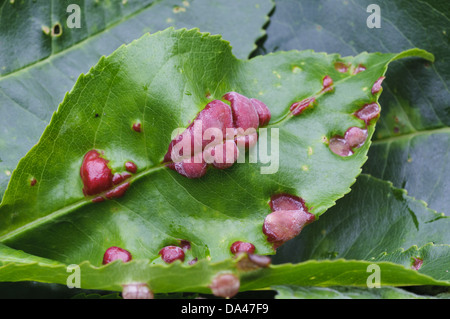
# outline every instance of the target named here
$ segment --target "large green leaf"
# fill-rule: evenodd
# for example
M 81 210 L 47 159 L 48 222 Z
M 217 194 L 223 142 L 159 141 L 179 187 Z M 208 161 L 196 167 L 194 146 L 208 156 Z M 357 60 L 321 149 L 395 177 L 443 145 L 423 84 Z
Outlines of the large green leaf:
M 9 43 L 1 46 L 0 53 L 0 101 L 0 196 L 4 193 L 11 174 L 20 159 L 38 140 L 65 93 L 71 89 L 82 72 L 86 72 L 104 55 L 110 54 L 121 45 L 130 42 L 148 32 L 152 33 L 170 26 L 183 27 L 198 27 L 201 31 L 221 35 L 231 43 L 234 55 L 245 59 L 255 48 L 255 41 L 264 34 L 262 27 L 268 20 L 267 15 L 274 5 L 270 0 L 196 0 L 192 1 L 168 0 L 154 2 L 150 1 L 77 1 L 68 0 L 12 1 L 0 1 L 0 43 Z M 69 28 L 65 23 L 70 14 L 66 11 L 69 4 L 79 4 L 81 11 L 81 28 Z M 42 27 L 52 28 L 57 22 L 61 25 L 62 35 L 53 37 L 43 32 Z
M 190 258 L 222 260 L 231 256 L 229 246 L 236 240 L 251 241 L 260 255 L 274 253 L 261 229 L 264 219 L 270 211 L 268 201 L 272 195 L 283 192 L 302 197 L 311 213 L 319 217 L 349 190 L 365 160 L 370 142 L 366 143 L 351 156 L 342 157 L 331 152 L 325 140 L 336 134 L 342 135 L 351 126 L 364 127 L 365 123 L 351 114 L 363 105 L 376 101 L 378 95 L 372 95 L 370 88 L 377 79 L 384 74 L 390 61 L 413 55 L 432 58 L 427 52 L 415 49 L 398 54 L 366 54 L 343 58 L 337 55 L 318 54 L 311 51 L 281 53 L 244 61 L 235 58 L 228 43 L 218 37 L 185 30 L 174 31 L 170 29 L 141 39 L 119 49 L 79 78 L 76 85 L 65 98 L 39 142 L 20 162 L 13 175 L 0 207 L 0 240 L 11 247 L 39 256 L 67 263 L 79 263 L 87 260 L 98 266 L 106 249 L 111 246 L 125 247 L 138 259 L 143 258 L 161 262 L 158 253 L 163 246 L 189 240 L 192 246 Z M 167 150 L 173 129 L 186 126 L 212 98 L 221 98 L 227 91 L 237 91 L 249 97 L 257 97 L 268 105 L 272 113 L 271 128 L 279 131 L 279 170 L 273 174 L 261 174 L 262 163 L 238 163 L 228 170 L 211 169 L 202 179 L 188 179 L 160 165 Z M 130 180 L 131 186 L 123 198 L 95 204 L 83 195 L 80 168 L 83 157 L 91 148 L 103 151 L 112 169 L 121 172 L 126 161 L 133 160 L 139 170 Z M 296 117 L 289 116 L 289 107 L 293 102 L 316 95 L 316 106 Z M 334 67 L 336 60 L 355 65 L 364 64 L 368 69 L 356 75 L 340 73 Z M 333 92 L 322 93 L 322 79 L 328 74 L 334 81 Z M 137 119 L 141 121 L 144 132 L 138 133 L 130 128 Z M 368 126 L 369 140 L 374 129 L 373 123 Z M 33 187 L 29 181 L 34 178 L 36 183 Z
M 353 186 L 351 193 L 338 201 L 336 206 L 330 209 L 320 220 L 306 228 L 299 236 L 279 249 L 275 258 L 274 262 L 297 262 L 312 259 L 329 259 L 340 258 L 373 261 L 388 261 L 403 265 L 408 268 L 412 267 L 415 258 L 423 259 L 423 264 L 418 271 L 438 279 L 450 279 L 449 267 L 450 263 L 450 234 L 448 230 L 450 226 L 450 218 L 427 208 L 425 204 L 408 196 L 404 190 L 394 188 L 391 184 L 363 174 Z
M 412 1 L 401 0 L 397 1 L 345 0 L 340 1 L 324 0 L 314 1 L 276 0 L 276 8 L 267 30 L 267 39 L 260 50 L 261 53 L 294 49 L 301 50 L 310 49 L 327 52 L 337 52 L 343 55 L 349 55 L 366 50 L 370 52 L 397 52 L 418 46 L 434 54 L 436 58 L 434 63 L 404 60 L 394 65 L 389 71 L 383 84 L 384 92 L 380 99 L 382 108 L 381 117 L 374 138 L 375 144 L 369 153 L 369 159 L 363 170 L 377 177 L 392 181 L 396 187 L 406 188 L 412 196 L 427 201 L 430 207 L 441 212 L 448 213 L 450 197 L 445 195 L 449 190 L 449 169 L 448 165 L 450 110 L 448 101 L 450 97 L 448 85 L 450 78 L 449 48 L 450 22 L 450 7 L 446 0 Z M 373 11 L 366 11 L 371 3 L 380 6 L 381 28 L 369 28 L 365 23 Z
M 290 285 L 327 287 L 341 285 L 366 287 L 368 281 L 372 282 L 369 276 L 373 273 L 371 266 L 375 265 L 380 266 L 380 286 L 440 285 L 438 286 L 450 286 L 450 282 L 437 280 L 418 272 L 390 262 L 373 262 L 338 259 L 333 261 L 309 261 L 297 264 L 276 265 L 251 271 L 243 271 L 238 266 L 238 260 L 229 259 L 219 262 L 211 262 L 204 259 L 191 266 L 187 266 L 177 262 L 168 266 L 151 264 L 149 260 L 136 260 L 126 263 L 116 262 L 100 267 L 93 266 L 88 261 L 77 265 L 69 265 L 28 255 L 22 252 L 12 250 L 4 245 L 0 245 L 0 259 L 10 259 L 0 266 L 0 281 L 7 281 L 12 282 L 29 280 L 62 284 L 73 284 L 74 266 L 79 266 L 80 288 L 122 291 L 124 285 L 134 283 L 146 283 L 154 293 L 179 292 L 196 292 L 210 294 L 211 290 L 209 286 L 215 276 L 221 273 L 233 273 L 240 279 L 240 291 L 267 289 L 276 285 Z
M 276 286 L 272 288 L 277 291 L 276 299 L 281 299 L 432 299 L 441 298 L 443 299 L 448 298 L 448 294 L 442 294 L 436 297 L 419 295 L 404 290 L 399 288 L 389 287 L 384 287 L 377 289 L 354 287 L 304 287 L 288 285 L 283 286 Z

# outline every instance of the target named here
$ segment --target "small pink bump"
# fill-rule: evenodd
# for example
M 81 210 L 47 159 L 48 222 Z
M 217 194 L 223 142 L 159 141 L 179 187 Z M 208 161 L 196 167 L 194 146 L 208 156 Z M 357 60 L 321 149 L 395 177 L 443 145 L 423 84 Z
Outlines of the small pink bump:
M 118 198 L 122 197 L 125 193 L 130 185 L 128 182 L 123 184 L 122 184 L 111 190 L 106 193 L 105 196 L 107 199 L 111 199 Z
M 354 69 L 353 74 L 356 74 L 362 72 L 366 70 L 366 67 L 364 65 L 360 64 L 355 68 L 355 71 Z
M 249 260 L 257 266 L 265 268 L 269 266 L 271 263 L 271 259 L 269 256 L 265 256 L 253 254 L 248 254 L 248 256 Z
M 30 181 L 30 186 L 34 186 L 37 182 L 38 181 L 34 178 L 33 177 Z
M 184 250 L 182 251 L 186 251 L 190 249 L 191 249 L 191 245 L 189 241 L 187 240 L 181 240 L 180 243 L 180 247 Z
M 332 85 L 333 85 L 333 81 L 330 76 L 326 75 L 323 79 L 323 85 L 322 92 L 328 92 L 333 90 Z
M 112 181 L 114 185 L 116 185 L 122 182 L 124 179 L 122 175 L 123 174 L 117 173 L 116 172 L 113 176 Z
M 245 252 L 240 252 L 235 255 L 238 259 L 236 266 L 239 270 L 244 271 L 250 271 L 255 270 L 261 268 L 265 268 L 271 265 L 271 258 L 267 256 L 252 254 Z
M 335 68 L 338 72 L 343 73 L 347 73 L 348 71 L 348 65 L 342 62 L 336 62 L 334 65 Z
M 133 284 L 129 284 L 123 285 L 122 298 L 125 299 L 154 299 L 154 295 L 152 291 L 149 288 L 147 284 L 143 283 L 131 283 Z
M 193 265 L 198 262 L 198 258 L 196 256 L 195 258 L 189 261 L 188 264 L 189 265 Z
M 103 202 L 105 199 L 101 196 L 97 196 L 99 197 L 94 197 L 96 198 L 92 199 L 92 202 L 96 203 L 101 202 Z
M 263 232 L 267 237 L 267 241 L 273 244 L 274 249 L 278 248 L 281 245 L 297 236 L 301 231 L 305 225 L 309 224 L 315 220 L 315 216 L 307 212 L 300 210 L 285 210 L 287 211 L 279 210 L 281 211 L 276 211 L 266 216 L 263 226 Z
M 132 174 L 136 173 L 137 169 L 137 168 L 136 164 L 130 161 L 125 163 L 125 169 L 129 172 L 134 173 Z
M 362 146 L 365 142 L 367 138 L 367 130 L 358 128 L 359 127 L 351 127 L 344 133 L 344 138 L 347 142 L 350 148 L 358 148 Z
M 177 260 L 179 260 L 183 262 L 185 258 L 185 255 L 183 249 L 179 247 L 175 246 L 167 246 L 163 248 L 159 251 L 159 253 L 163 261 L 167 263 L 172 263 Z
M 362 107 L 362 108 L 355 112 L 355 116 L 362 120 L 367 124 L 373 119 L 379 116 L 380 112 L 380 108 L 378 104 L 376 103 L 370 103 L 372 104 L 367 104 Z
M 109 248 L 108 248 L 105 253 L 103 259 L 103 265 L 107 264 L 115 260 L 121 259 L 123 262 L 127 262 L 131 260 L 133 258 L 132 257 L 131 253 L 126 250 L 119 247 L 114 246 Z
M 340 156 L 347 157 L 345 156 L 350 156 L 354 153 L 353 152 L 351 148 L 346 139 L 339 136 L 335 136 L 331 138 L 330 137 L 329 146 L 330 150 L 334 153 Z
M 376 94 L 376 93 L 380 92 L 380 91 L 382 88 L 381 83 L 382 85 L 382 83 L 385 78 L 384 76 L 383 76 L 379 78 L 374 84 L 371 90 L 372 94 Z
M 237 276 L 233 274 L 226 273 L 224 274 L 220 274 L 214 277 L 210 286 L 209 287 L 214 295 L 218 297 L 230 298 L 234 296 L 239 292 L 240 286 L 240 281 Z
M 411 269 L 415 270 L 419 270 L 422 267 L 423 263 L 423 259 L 422 259 L 418 257 L 413 257 L 413 263 L 411 267 Z
M 141 123 L 139 122 L 137 122 L 133 124 L 132 129 L 137 132 L 141 132 Z
M 121 174 L 123 178 L 123 180 L 125 180 L 131 177 L 132 175 L 131 174 L 127 172 L 124 172 Z
M 307 98 L 299 102 L 297 102 L 293 103 L 290 107 L 290 111 L 291 111 L 293 116 L 299 115 L 300 114 L 307 108 L 311 106 L 312 106 L 315 101 L 315 97 L 311 97 L 313 98 Z
M 84 185 L 83 192 L 86 196 L 98 194 L 111 188 L 113 184 L 112 181 L 112 175 L 111 170 L 108 166 L 108 160 L 101 157 L 99 152 L 95 150 L 91 150 L 85 154 L 80 170 L 80 175 Z
M 232 254 L 235 254 L 239 252 L 246 252 L 250 254 L 253 254 L 255 250 L 255 246 L 252 244 L 247 242 L 237 241 L 231 245 L 230 250 Z
M 269 204 L 272 211 L 272 212 L 282 210 L 296 210 L 307 211 L 304 200 L 300 197 L 289 194 L 281 193 L 282 194 L 277 194 L 271 197 Z

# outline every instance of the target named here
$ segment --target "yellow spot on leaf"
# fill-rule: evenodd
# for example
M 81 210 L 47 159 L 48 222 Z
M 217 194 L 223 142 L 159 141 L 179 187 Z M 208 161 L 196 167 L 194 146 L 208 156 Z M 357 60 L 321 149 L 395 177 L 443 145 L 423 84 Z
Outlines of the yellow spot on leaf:
M 279 79 L 281 79 L 281 75 L 276 71 L 273 71 L 273 74 Z
M 306 165 L 302 165 L 302 167 L 301 167 L 303 171 L 309 171 L 309 167 Z
M 308 147 L 308 153 L 307 151 L 309 157 L 310 156 L 313 154 L 313 150 L 311 146 Z
M 294 73 L 298 73 L 302 71 L 302 67 L 301 69 L 300 67 L 295 65 L 295 66 L 292 67 L 292 72 Z
M 174 14 L 181 12 L 186 12 L 186 8 L 178 6 L 175 6 L 173 9 L 173 13 L 176 13 Z

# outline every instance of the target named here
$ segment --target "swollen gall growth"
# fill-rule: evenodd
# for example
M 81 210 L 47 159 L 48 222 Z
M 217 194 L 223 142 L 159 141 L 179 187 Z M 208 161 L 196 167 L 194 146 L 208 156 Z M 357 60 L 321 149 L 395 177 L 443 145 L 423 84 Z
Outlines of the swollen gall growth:
M 256 99 L 250 99 L 236 92 L 229 92 L 223 96 L 224 101 L 228 101 L 230 105 L 220 100 L 214 100 L 208 103 L 205 107 L 182 133 L 177 135 L 170 143 L 167 152 L 164 157 L 163 163 L 171 169 L 188 178 L 199 178 L 205 175 L 209 166 L 219 169 L 225 169 L 231 167 L 236 161 L 239 155 L 239 149 L 252 147 L 256 144 L 258 137 L 256 130 L 261 126 L 267 125 L 270 120 L 270 111 L 264 103 Z
M 251 254 L 253 254 L 255 251 L 255 246 L 252 244 L 247 242 L 237 241 L 233 243 L 230 248 L 231 253 L 235 255 L 236 254 L 240 252 L 245 252 Z
M 179 260 L 183 262 L 185 258 L 185 255 L 183 249 L 179 247 L 175 246 L 167 246 L 163 248 L 159 251 L 159 253 L 163 261 L 167 263 L 172 263 L 177 260 Z
M 121 260 L 124 262 L 128 262 L 132 260 L 132 256 L 130 252 L 126 250 L 119 247 L 114 246 L 109 248 L 108 248 L 104 254 L 103 261 L 103 265 L 105 265 L 112 262 L 116 260 Z
M 315 217 L 313 214 L 309 213 L 302 198 L 288 194 L 279 194 L 272 196 L 270 203 L 269 204 L 273 212 L 266 216 L 263 226 L 263 232 L 267 237 L 267 241 L 273 244 L 274 250 L 289 240 L 294 238 L 300 233 L 304 226 L 314 221 Z
M 239 292 L 240 286 L 240 282 L 239 278 L 235 275 L 230 273 L 226 273 L 222 274 L 219 274 L 214 277 L 209 287 L 214 295 L 218 297 L 229 298 L 233 297 Z
M 361 129 L 357 127 L 351 127 L 345 132 L 344 137 L 337 135 L 330 138 L 329 143 L 329 147 L 332 152 L 338 155 L 343 157 L 350 156 L 354 154 L 354 149 L 363 146 L 367 138 L 368 134 L 366 129 Z
M 129 172 L 117 173 L 113 174 L 108 165 L 109 161 L 102 156 L 97 150 L 90 150 L 85 155 L 80 170 L 80 174 L 83 184 L 83 192 L 85 196 L 90 196 L 99 195 L 92 199 L 92 202 L 101 202 L 107 199 L 115 199 L 123 196 L 131 184 L 124 181 L 132 176 L 130 173 L 135 173 L 137 170 L 137 166 L 132 162 L 126 162 L 125 167 Z

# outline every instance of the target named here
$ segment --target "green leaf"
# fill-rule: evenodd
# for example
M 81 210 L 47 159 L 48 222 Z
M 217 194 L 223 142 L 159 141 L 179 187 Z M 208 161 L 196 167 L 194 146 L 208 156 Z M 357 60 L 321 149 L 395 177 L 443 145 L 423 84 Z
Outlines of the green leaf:
M 328 259 L 341 258 L 374 261 L 388 261 L 400 264 L 408 268 L 412 266 L 414 257 L 423 259 L 423 265 L 418 271 L 440 280 L 450 280 L 449 266 L 450 260 L 450 235 L 448 231 L 450 224 L 450 218 L 436 212 L 426 207 L 424 203 L 408 196 L 404 190 L 394 188 L 391 184 L 363 174 L 352 187 L 352 192 L 338 201 L 336 206 L 332 208 L 318 221 L 309 226 L 297 237 L 280 248 L 273 262 L 298 262 L 311 259 Z
M 391 181 L 395 185 L 407 189 L 410 194 L 423 200 L 432 208 L 440 212 L 449 213 L 448 207 L 449 201 L 448 193 L 450 188 L 450 179 L 448 175 L 450 171 L 449 151 L 450 149 L 450 128 L 446 127 L 440 129 L 424 131 L 377 140 L 373 143 L 368 155 L 370 159 L 363 168 L 364 172 L 369 173 L 380 178 Z
M 277 291 L 276 299 L 435 299 L 440 297 L 418 295 L 400 288 L 390 287 L 383 287 L 374 289 L 357 287 L 304 287 L 298 286 L 286 285 L 284 286 L 274 286 L 273 289 Z
M 65 93 L 71 89 L 82 72 L 86 72 L 104 55 L 109 55 L 122 44 L 130 42 L 148 32 L 152 33 L 173 26 L 180 28 L 198 27 L 201 31 L 220 34 L 232 44 L 234 55 L 246 59 L 255 48 L 255 41 L 264 34 L 262 27 L 268 20 L 267 15 L 274 5 L 270 0 L 197 0 L 193 1 L 169 0 L 155 2 L 147 1 L 91 1 L 85 2 L 72 0 L 34 1 L 4 1 L 0 5 L 0 43 L 9 43 L 0 50 L 0 103 L 0 196 L 4 193 L 11 174 L 20 159 L 38 140 Z M 67 28 L 66 21 L 70 14 L 66 11 L 69 4 L 79 4 L 81 11 L 81 28 Z M 61 23 L 62 35 L 55 37 L 42 31 L 42 26 L 51 27 L 57 23 Z
M 285 192 L 302 197 L 311 213 L 320 216 L 349 190 L 365 160 L 370 143 L 366 143 L 351 156 L 342 157 L 332 153 L 325 141 L 335 134 L 343 135 L 350 126 L 364 127 L 365 123 L 351 114 L 363 106 L 378 99 L 369 91 L 374 82 L 385 73 L 388 63 L 400 57 L 415 55 L 430 58 L 427 52 L 416 49 L 399 54 L 362 54 L 356 57 L 319 54 L 310 51 L 281 53 L 244 61 L 234 58 L 228 43 L 217 36 L 209 36 L 195 30 L 168 30 L 151 35 L 147 35 L 127 46 L 123 46 L 79 78 L 76 85 L 65 98 L 39 142 L 20 162 L 12 177 L 0 208 L 0 240 L 12 248 L 24 250 L 28 253 L 66 263 L 80 263 L 86 259 L 99 266 L 106 249 L 112 245 L 128 249 L 136 259 L 146 258 L 160 264 L 159 250 L 166 245 L 178 245 L 181 239 L 191 241 L 192 248 L 190 258 L 221 260 L 231 256 L 229 248 L 235 240 L 252 241 L 260 255 L 274 253 L 261 229 L 264 219 L 270 211 L 268 201 L 274 194 Z M 271 128 L 279 134 L 279 166 L 275 174 L 261 174 L 261 168 L 269 166 L 260 162 L 237 164 L 226 170 L 211 169 L 202 179 L 188 179 L 160 165 L 167 150 L 173 129 L 186 126 L 209 101 L 206 92 L 215 100 L 230 91 L 237 91 L 249 97 L 257 97 L 268 105 L 272 113 Z M 83 196 L 80 168 L 84 155 L 91 149 L 101 150 L 114 171 L 122 172 L 126 161 L 133 160 L 139 170 L 129 181 L 131 186 L 123 198 L 94 204 L 92 198 Z M 295 118 L 289 115 L 289 107 L 293 102 L 316 95 L 317 105 Z M 337 60 L 356 65 L 363 63 L 368 69 L 356 75 L 342 74 L 333 67 Z M 322 79 L 326 74 L 334 79 L 334 91 L 322 93 Z M 130 128 L 136 120 L 142 121 L 143 133 L 138 133 Z M 369 140 L 374 128 L 374 123 L 368 126 Z M 29 182 L 33 178 L 37 181 L 34 186 Z
M 328 1 L 324 0 L 312 1 L 276 0 L 276 9 L 267 30 L 267 39 L 259 51 L 263 53 L 281 50 L 296 50 L 312 49 L 317 51 L 332 52 L 348 55 L 363 51 L 397 52 L 418 46 L 434 54 L 435 58 L 434 63 L 405 60 L 395 64 L 389 70 L 383 83 L 384 90 L 379 102 L 382 107 L 380 122 L 374 135 L 375 144 L 369 154 L 369 159 L 364 168 L 364 172 L 393 182 L 396 187 L 406 188 L 412 196 L 426 201 L 430 207 L 440 212 L 449 213 L 450 197 L 445 195 L 449 192 L 448 156 L 450 115 L 448 103 L 450 97 L 448 85 L 450 79 L 449 46 L 450 8 L 446 1 L 439 0 L 410 2 L 406 0 L 393 1 L 383 0 L 375 2 L 380 7 L 381 28 L 368 28 L 366 22 L 372 12 L 367 12 L 367 7 L 374 2 L 370 0 Z
M 178 262 L 168 265 L 156 265 L 147 260 L 135 260 L 125 263 L 118 261 L 99 267 L 94 266 L 87 262 L 71 266 L 60 263 L 56 265 L 52 262 L 38 261 L 37 257 L 21 253 L 26 260 L 20 263 L 16 262 L 6 263 L 0 267 L 0 281 L 12 282 L 29 280 L 62 284 L 73 283 L 70 277 L 74 272 L 73 266 L 79 266 L 80 284 L 82 289 L 96 289 L 118 291 L 122 291 L 123 285 L 134 283 L 146 283 L 154 293 L 185 292 L 211 293 L 209 286 L 216 275 L 220 273 L 234 273 L 240 280 L 240 291 L 268 289 L 276 285 L 289 285 L 327 287 L 333 287 L 338 285 L 366 287 L 368 279 L 372 272 L 368 266 L 378 265 L 380 269 L 380 286 L 429 285 L 450 286 L 450 281 L 440 281 L 390 262 L 372 262 L 340 259 L 331 261 L 330 260 L 316 261 L 312 260 L 297 264 L 274 265 L 252 271 L 244 271 L 237 268 L 238 261 L 229 259 L 218 262 L 211 262 L 204 259 L 191 266 L 187 266 Z M 9 248 L 0 244 L 0 259 L 10 254 Z M 32 261 L 35 257 L 37 262 Z

